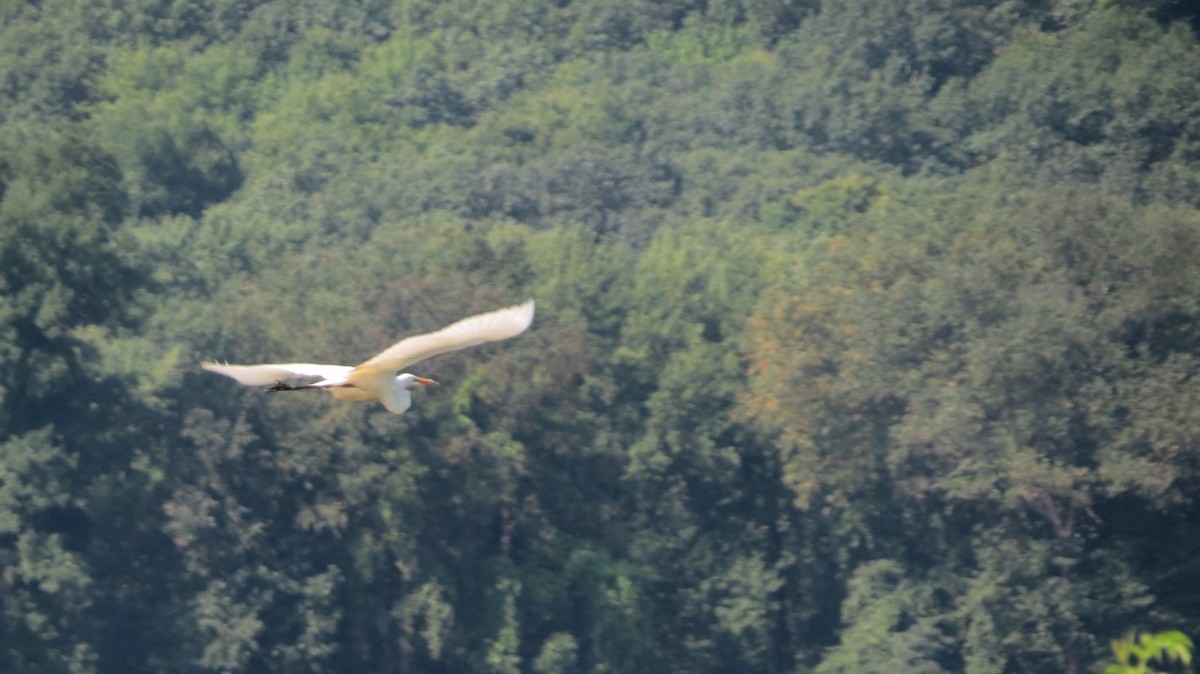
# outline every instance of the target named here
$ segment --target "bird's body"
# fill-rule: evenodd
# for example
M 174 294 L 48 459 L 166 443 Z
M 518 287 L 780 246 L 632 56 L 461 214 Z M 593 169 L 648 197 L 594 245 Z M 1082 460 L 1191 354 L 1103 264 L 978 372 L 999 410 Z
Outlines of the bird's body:
M 436 381 L 406 373 L 398 373 L 400 369 L 437 355 L 489 342 L 504 340 L 520 334 L 530 326 L 534 313 L 534 301 L 530 300 L 522 304 L 466 318 L 435 332 L 405 338 L 368 360 L 356 366 L 299 363 L 254 365 L 202 364 L 203 369 L 230 377 L 244 385 L 269 387 L 270 392 L 306 389 L 325 389 L 341 400 L 354 401 L 379 400 L 391 413 L 403 413 L 411 404 L 411 387 L 437 385 Z M 316 379 L 305 383 L 292 384 L 288 382 Z

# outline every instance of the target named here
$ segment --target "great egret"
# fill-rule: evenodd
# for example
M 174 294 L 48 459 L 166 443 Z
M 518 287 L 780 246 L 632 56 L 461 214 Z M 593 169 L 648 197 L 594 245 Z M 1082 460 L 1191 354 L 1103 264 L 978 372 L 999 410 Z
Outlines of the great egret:
M 436 386 L 437 381 L 407 373 L 397 373 L 403 368 L 437 355 L 485 343 L 503 340 L 519 335 L 529 327 L 534 315 L 534 302 L 531 298 L 525 303 L 465 318 L 435 332 L 405 338 L 368 360 L 354 367 L 347 366 L 303 363 L 248 365 L 231 365 L 212 362 L 202 364 L 203 369 L 230 377 L 244 385 L 269 387 L 267 391 L 286 391 L 308 389 L 327 389 L 338 399 L 353 401 L 378 400 L 391 412 L 401 414 L 411 406 L 410 388 L 417 386 Z M 320 379 L 312 383 L 292 384 L 288 381 L 315 377 Z

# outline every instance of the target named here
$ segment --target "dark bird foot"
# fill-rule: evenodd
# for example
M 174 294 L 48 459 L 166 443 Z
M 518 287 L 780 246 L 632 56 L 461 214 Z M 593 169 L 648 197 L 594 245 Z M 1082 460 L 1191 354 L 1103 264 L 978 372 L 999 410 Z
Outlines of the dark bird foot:
M 279 381 L 265 390 L 268 392 L 290 391 L 301 390 L 305 390 L 321 388 L 312 384 L 291 385 L 281 381 Z

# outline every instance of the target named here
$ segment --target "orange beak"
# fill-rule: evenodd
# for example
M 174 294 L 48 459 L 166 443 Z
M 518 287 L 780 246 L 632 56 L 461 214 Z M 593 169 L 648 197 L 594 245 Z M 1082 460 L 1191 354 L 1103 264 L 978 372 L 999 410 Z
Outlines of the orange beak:
M 429 378 L 419 377 L 415 377 L 415 381 L 420 384 L 424 387 L 435 387 L 439 385 L 437 381 Z

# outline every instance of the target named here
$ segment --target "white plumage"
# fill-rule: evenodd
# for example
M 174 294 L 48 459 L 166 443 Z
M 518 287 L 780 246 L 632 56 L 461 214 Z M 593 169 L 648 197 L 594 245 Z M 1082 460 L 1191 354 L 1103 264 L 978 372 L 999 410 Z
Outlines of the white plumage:
M 411 404 L 410 387 L 437 385 L 434 380 L 398 372 L 403 368 L 437 355 L 485 343 L 503 340 L 519 335 L 529 327 L 534 315 L 534 301 L 530 299 L 524 303 L 463 319 L 435 332 L 405 338 L 368 360 L 354 367 L 337 365 L 301 363 L 251 365 L 231 365 L 212 362 L 202 364 L 203 369 L 230 377 L 242 384 L 253 386 L 268 386 L 271 391 L 310 389 L 326 389 L 339 399 L 355 401 L 378 400 L 392 413 L 403 413 Z M 318 381 L 294 385 L 288 382 L 313 378 Z

